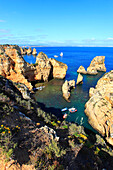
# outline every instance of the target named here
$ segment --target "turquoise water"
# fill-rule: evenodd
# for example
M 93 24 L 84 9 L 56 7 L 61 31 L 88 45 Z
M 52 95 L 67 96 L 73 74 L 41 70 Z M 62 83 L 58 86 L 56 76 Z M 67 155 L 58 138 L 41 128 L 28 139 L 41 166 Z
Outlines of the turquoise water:
M 61 109 L 65 107 L 76 107 L 78 111 L 75 113 L 70 113 L 67 118 L 67 121 L 81 123 L 81 119 L 83 116 L 83 125 L 87 128 L 92 129 L 88 122 L 87 118 L 84 112 L 84 107 L 89 98 L 89 96 L 88 92 L 90 87 L 95 87 L 96 84 L 99 78 L 104 74 L 103 72 L 99 72 L 99 74 L 94 76 L 88 75 L 83 75 L 83 84 L 81 85 L 76 86 L 71 92 L 70 103 L 69 103 L 63 99 L 62 95 L 61 88 L 65 80 L 54 80 L 54 79 L 47 83 L 45 83 L 45 88 L 41 91 L 37 91 L 35 96 L 40 105 L 42 109 L 48 112 L 50 112 L 54 114 L 60 118 L 62 118 L 63 114 L 61 113 Z M 105 57 L 105 64 L 108 72 L 109 71 L 113 69 L 113 48 L 108 48 L 102 47 L 104 48 L 98 47 L 37 47 L 37 52 L 43 51 L 43 52 L 47 54 L 49 58 L 54 58 L 54 54 L 59 56 L 57 60 L 61 61 L 67 64 L 68 66 L 68 70 L 65 79 L 69 80 L 73 79 L 76 81 L 78 73 L 76 72 L 79 66 L 82 65 L 86 68 L 88 67 L 91 61 L 95 56 L 100 55 L 104 55 Z M 25 55 L 27 56 L 24 57 L 27 62 L 31 63 L 35 63 L 36 58 L 31 55 L 29 56 Z M 58 55 L 62 52 L 64 53 L 63 57 L 61 57 Z

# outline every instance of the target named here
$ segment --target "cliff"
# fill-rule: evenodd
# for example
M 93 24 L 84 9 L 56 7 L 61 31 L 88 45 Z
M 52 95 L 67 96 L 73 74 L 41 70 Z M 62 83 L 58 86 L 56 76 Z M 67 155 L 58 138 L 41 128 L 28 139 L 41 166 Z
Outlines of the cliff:
M 78 73 L 87 74 L 95 75 L 99 73 L 97 72 L 100 71 L 106 72 L 106 69 L 104 61 L 105 61 L 105 56 L 96 56 L 91 62 L 89 67 L 87 68 L 87 72 L 83 66 L 80 66 L 77 71 Z
M 19 82 L 24 84 L 31 90 L 32 88 L 31 81 L 39 80 L 40 81 L 48 81 L 49 79 L 56 78 L 61 78 L 61 79 L 65 77 L 67 69 L 67 65 L 66 65 L 55 60 L 49 59 L 46 54 L 45 54 L 42 52 L 39 53 L 36 59 L 36 63 L 34 64 L 30 64 L 25 61 L 21 54 L 23 49 L 18 46 L 11 45 L 7 45 L 5 46 L 0 46 L 0 75 L 1 75 L 15 82 Z M 24 51 L 26 51 L 25 49 Z
M 94 129 L 98 131 L 101 135 L 105 137 L 108 143 L 109 142 L 112 146 L 113 144 L 113 70 L 104 75 L 97 83 L 96 87 L 94 88 L 90 88 L 89 93 L 90 98 L 86 104 L 85 105 L 85 112 L 88 117 L 89 122 Z

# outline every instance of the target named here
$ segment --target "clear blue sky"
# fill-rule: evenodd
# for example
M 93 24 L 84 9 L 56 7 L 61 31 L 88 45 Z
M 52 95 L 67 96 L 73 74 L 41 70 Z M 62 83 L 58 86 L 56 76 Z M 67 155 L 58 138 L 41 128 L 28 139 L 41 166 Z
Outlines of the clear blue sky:
M 84 46 L 113 46 L 113 0 L 31 0 L 33 1 L 27 0 L 0 0 L 0 44 L 6 43 L 13 44 L 26 44 L 37 45 L 60 46 L 79 46 L 77 45 Z

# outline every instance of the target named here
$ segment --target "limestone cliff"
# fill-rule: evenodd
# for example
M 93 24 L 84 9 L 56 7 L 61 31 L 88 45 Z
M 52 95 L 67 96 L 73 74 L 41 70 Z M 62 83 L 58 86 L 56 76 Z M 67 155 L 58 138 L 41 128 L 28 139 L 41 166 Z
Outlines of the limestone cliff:
M 97 84 L 95 88 L 90 88 L 89 94 L 90 98 L 88 101 L 85 106 L 85 112 L 88 117 L 89 122 L 94 129 L 98 131 L 101 135 L 105 137 L 108 143 L 109 142 L 112 146 L 113 144 L 113 70 L 104 75 L 97 83 Z
M 90 66 L 87 68 L 87 72 L 83 66 L 80 66 L 78 70 L 76 71 L 83 74 L 89 74 L 94 75 L 98 74 L 98 71 L 101 71 L 106 72 L 106 68 L 104 63 L 105 59 L 105 56 L 96 56 L 91 62 Z
M 66 72 L 68 68 L 67 65 L 52 58 L 49 59 L 49 60 L 53 68 L 53 78 L 64 79 L 66 75 Z
M 61 78 L 61 79 L 65 77 L 67 69 L 67 65 L 64 64 L 48 58 L 47 55 L 42 52 L 39 53 L 36 59 L 36 63 L 34 64 L 30 64 L 26 62 L 21 54 L 23 54 L 23 50 L 21 47 L 12 45 L 3 45 L 1 46 L 0 47 L 0 75 L 1 75 L 15 82 L 19 82 L 25 84 L 29 89 L 30 91 L 32 88 L 31 81 L 39 80 L 40 81 L 47 81 L 52 78 Z

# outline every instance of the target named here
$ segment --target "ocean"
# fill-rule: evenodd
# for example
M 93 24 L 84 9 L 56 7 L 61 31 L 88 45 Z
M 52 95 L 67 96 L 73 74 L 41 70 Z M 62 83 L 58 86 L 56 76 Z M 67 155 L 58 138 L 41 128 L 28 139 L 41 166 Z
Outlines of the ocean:
M 82 65 L 87 69 L 87 68 L 94 57 L 99 56 L 105 56 L 105 65 L 107 69 L 107 73 L 108 72 L 113 69 L 113 47 L 35 47 L 38 53 L 42 51 L 43 52 L 50 58 L 54 58 L 54 54 L 55 55 L 59 56 L 56 59 L 68 65 L 68 68 L 66 76 L 64 80 L 60 80 L 54 79 L 44 84 L 45 88 L 42 88 L 44 89 L 35 93 L 36 100 L 37 100 L 41 108 L 49 113 L 51 113 L 55 114 L 58 118 L 62 118 L 63 114 L 61 111 L 62 108 L 69 107 L 67 108 L 73 107 L 73 106 L 77 108 L 77 112 L 73 113 L 70 113 L 66 119 L 67 121 L 71 122 L 75 122 L 82 125 L 87 128 L 92 130 L 92 127 L 89 125 L 87 117 L 84 112 L 85 107 L 85 103 L 88 101 L 89 97 L 89 91 L 90 87 L 95 87 L 96 84 L 100 77 L 101 78 L 105 73 L 103 72 L 99 72 L 98 75 L 83 75 L 83 84 L 81 85 L 77 85 L 71 92 L 70 103 L 69 103 L 62 97 L 62 93 L 61 88 L 65 80 L 70 80 L 77 80 L 77 70 L 81 64 Z M 24 58 L 27 62 L 31 63 L 35 63 L 36 59 L 37 58 L 32 55 L 25 55 Z M 63 52 L 63 56 L 61 58 L 60 53 Z

